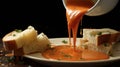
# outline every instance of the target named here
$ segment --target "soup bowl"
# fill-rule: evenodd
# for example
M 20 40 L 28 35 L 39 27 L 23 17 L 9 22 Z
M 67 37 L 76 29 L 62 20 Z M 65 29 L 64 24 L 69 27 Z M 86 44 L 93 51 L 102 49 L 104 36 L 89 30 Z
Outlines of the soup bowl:
M 117 4 L 119 0 L 92 0 L 94 3 L 94 5 L 89 9 L 85 15 L 92 16 L 97 16 L 105 14 L 109 12 L 114 9 Z M 66 6 L 67 0 L 62 0 L 63 4 L 65 8 L 66 10 L 67 8 Z M 73 0 L 75 1 L 77 0 Z

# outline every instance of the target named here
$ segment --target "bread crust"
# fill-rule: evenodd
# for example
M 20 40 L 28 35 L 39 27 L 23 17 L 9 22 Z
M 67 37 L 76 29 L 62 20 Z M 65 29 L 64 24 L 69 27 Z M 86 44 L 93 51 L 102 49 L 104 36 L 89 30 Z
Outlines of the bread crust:
M 101 35 L 97 37 L 97 45 L 102 45 L 100 44 L 108 43 L 113 44 L 111 43 L 119 41 L 120 36 L 120 32 L 112 34 L 107 34 Z
M 12 33 L 16 32 L 14 31 L 11 32 L 5 35 L 2 39 L 3 45 L 6 50 L 13 50 L 17 49 L 16 41 L 13 39 L 10 40 L 9 38 L 8 40 L 9 36 L 12 36 Z
M 16 43 L 15 40 L 10 40 L 12 41 L 3 41 L 3 44 L 6 50 L 13 50 L 17 49 Z

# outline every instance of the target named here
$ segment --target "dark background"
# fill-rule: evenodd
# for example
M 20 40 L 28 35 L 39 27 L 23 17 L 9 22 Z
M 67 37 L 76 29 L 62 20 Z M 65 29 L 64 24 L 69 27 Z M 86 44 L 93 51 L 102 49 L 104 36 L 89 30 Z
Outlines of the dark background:
M 0 2 L 1 3 L 0 8 L 0 38 L 1 38 L 6 34 L 14 30 L 15 29 L 20 29 L 24 30 L 25 29 L 30 25 L 34 26 L 37 31 L 38 29 L 38 33 L 44 32 L 49 38 L 58 37 L 68 37 L 67 27 L 66 16 L 65 9 L 62 3 L 62 0 L 40 0 L 40 2 L 34 1 L 30 1 L 26 2 L 24 1 L 20 1 Z M 108 13 L 104 15 L 91 17 L 92 16 L 86 16 L 86 14 L 83 18 L 83 28 L 102 28 L 106 27 L 111 28 L 118 30 L 120 30 L 120 10 L 118 5 L 120 5 L 120 3 L 118 3 L 116 7 L 111 11 Z M 78 31 L 78 38 L 79 36 L 79 29 Z

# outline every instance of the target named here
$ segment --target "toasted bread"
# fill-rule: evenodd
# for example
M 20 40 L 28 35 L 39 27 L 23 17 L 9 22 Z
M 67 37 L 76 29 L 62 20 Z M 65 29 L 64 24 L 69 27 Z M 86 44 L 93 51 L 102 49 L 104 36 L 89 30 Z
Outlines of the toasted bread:
M 26 54 L 35 53 L 33 52 L 38 52 L 39 51 L 40 52 L 44 50 L 50 46 L 48 46 L 50 43 L 50 41 L 49 41 L 47 36 L 43 33 L 40 33 L 39 36 L 37 30 L 35 30 L 33 26 L 28 26 L 28 28 L 22 31 L 16 30 L 18 31 L 13 31 L 7 34 L 2 38 L 3 44 L 5 46 L 6 50 L 14 50 L 14 55 L 19 56 Z
M 120 37 L 120 32 L 113 29 L 107 28 L 104 28 L 100 29 L 83 29 L 83 37 L 80 41 L 80 46 L 84 47 L 84 48 L 98 51 L 103 52 L 107 54 L 111 53 L 112 47 L 113 45 L 119 41 Z

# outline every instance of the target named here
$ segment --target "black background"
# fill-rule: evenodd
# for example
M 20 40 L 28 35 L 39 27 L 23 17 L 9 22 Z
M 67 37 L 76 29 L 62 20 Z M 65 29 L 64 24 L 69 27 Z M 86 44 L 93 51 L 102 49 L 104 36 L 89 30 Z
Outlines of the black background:
M 65 9 L 63 5 L 62 0 L 41 0 L 39 1 L 26 1 L 28 2 L 22 1 L 13 1 L 7 2 L 9 1 L 4 2 L 0 2 L 1 3 L 0 8 L 0 38 L 1 38 L 6 34 L 14 30 L 15 29 L 20 29 L 24 30 L 25 29 L 30 25 L 34 26 L 37 31 L 38 29 L 38 33 L 44 32 L 49 38 L 58 37 L 68 37 L 67 27 L 66 16 Z M 91 17 L 92 16 L 86 16 L 86 14 L 83 18 L 83 28 L 102 28 L 106 27 L 111 28 L 118 30 L 120 30 L 120 14 L 120 10 L 118 5 L 120 5 L 120 3 L 118 3 L 116 7 L 111 11 L 108 13 L 104 15 Z M 79 35 L 79 29 L 78 31 L 78 37 Z

